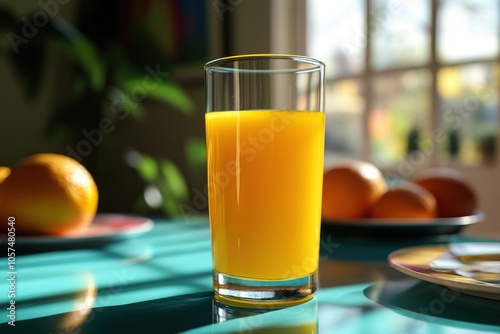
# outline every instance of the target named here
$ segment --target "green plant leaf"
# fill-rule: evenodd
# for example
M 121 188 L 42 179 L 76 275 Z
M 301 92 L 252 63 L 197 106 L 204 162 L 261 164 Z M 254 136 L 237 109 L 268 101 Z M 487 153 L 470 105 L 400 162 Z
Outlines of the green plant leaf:
M 139 173 L 139 174 L 145 181 L 149 182 L 154 183 L 154 181 L 158 179 L 159 175 L 159 167 L 157 161 L 153 158 L 149 156 L 145 155 L 141 155 L 139 159 L 137 169 Z
M 205 141 L 201 139 L 197 138 L 190 138 L 186 140 L 185 149 L 187 161 L 190 166 L 204 166 L 206 163 L 206 148 Z
M 149 96 L 150 96 L 166 103 L 168 103 L 179 109 L 185 113 L 188 114 L 192 113 L 193 109 L 193 104 L 191 100 L 185 92 L 178 84 L 173 81 L 169 80 L 164 80 L 166 81 L 159 82 L 157 86 L 148 92 Z
M 105 67 L 99 56 L 99 53 L 90 40 L 89 40 L 75 28 L 65 20 L 59 17 L 56 17 L 51 20 L 51 25 L 52 29 L 46 29 L 42 30 L 48 38 L 53 38 L 63 49 L 67 54 L 73 58 L 82 69 L 88 79 L 91 89 L 95 91 L 100 91 L 104 88 L 105 82 Z
M 129 96 L 136 100 L 141 100 L 147 97 L 156 99 L 171 105 L 185 113 L 191 113 L 193 109 L 193 103 L 181 87 L 170 80 L 164 80 L 160 82 L 155 82 L 148 85 L 144 85 L 144 75 L 140 78 L 129 79 L 121 83 L 120 86 L 123 91 L 128 92 Z
M 145 70 L 141 72 L 138 67 L 132 64 L 124 53 L 123 50 L 115 46 L 112 46 L 109 51 L 109 61 L 113 63 L 115 79 L 119 82 L 132 79 L 136 79 L 138 80 L 144 77 L 147 73 Z
M 39 87 L 44 60 L 45 55 L 49 44 L 54 43 L 73 59 L 82 70 L 86 78 L 89 85 L 93 91 L 100 91 L 104 88 L 105 80 L 105 69 L 103 64 L 99 58 L 98 53 L 91 42 L 82 34 L 71 25 L 59 16 L 50 19 L 47 25 L 37 30 L 33 37 L 29 38 L 24 38 L 22 33 L 23 21 L 17 22 L 17 26 L 13 32 L 16 36 L 21 36 L 23 39 L 16 42 L 8 56 L 20 79 L 28 96 L 33 97 Z
M 199 138 L 188 138 L 186 141 L 184 146 L 186 159 L 188 168 L 189 178 L 196 184 L 201 184 L 206 182 L 206 150 L 205 141 Z
M 188 188 L 184 178 L 181 172 L 173 162 L 169 160 L 164 159 L 160 161 L 160 166 L 162 178 L 161 186 L 165 187 L 160 189 L 168 190 L 168 194 L 172 196 L 172 199 L 175 199 L 178 203 L 187 199 L 188 197 Z
M 112 48 L 111 55 L 115 69 L 114 74 L 119 87 L 133 102 L 137 103 L 146 98 L 154 98 L 175 107 L 185 113 L 190 113 L 193 109 L 193 103 L 184 90 L 171 79 L 168 76 L 168 71 L 159 64 L 152 66 L 146 66 L 141 70 L 130 62 L 120 49 Z M 156 77 L 151 74 L 160 71 Z
M 179 202 L 170 194 L 170 190 L 167 185 L 163 184 L 159 187 L 159 188 L 162 194 L 163 198 L 162 208 L 165 213 L 171 216 L 177 215 L 179 212 Z

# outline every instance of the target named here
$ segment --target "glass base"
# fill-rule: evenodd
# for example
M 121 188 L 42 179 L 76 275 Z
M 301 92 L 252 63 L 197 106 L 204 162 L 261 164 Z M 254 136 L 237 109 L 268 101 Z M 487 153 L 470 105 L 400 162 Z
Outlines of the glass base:
M 264 306 L 283 307 L 290 306 L 302 303 L 311 299 L 316 292 L 317 288 L 317 273 L 293 279 L 272 281 L 270 280 L 253 280 L 237 277 L 230 276 L 225 274 L 214 272 L 213 279 L 213 285 L 215 293 L 215 299 L 223 303 L 231 305 L 247 307 L 260 307 Z

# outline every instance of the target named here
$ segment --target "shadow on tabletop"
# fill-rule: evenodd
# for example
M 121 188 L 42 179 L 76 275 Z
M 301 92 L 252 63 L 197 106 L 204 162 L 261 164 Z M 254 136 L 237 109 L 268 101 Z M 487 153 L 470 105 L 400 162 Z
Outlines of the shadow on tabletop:
M 301 333 L 299 334 L 317 332 L 317 303 L 314 299 L 306 303 L 286 308 L 239 308 L 226 305 L 214 300 L 212 291 L 207 291 L 192 294 L 123 305 L 87 309 L 15 322 L 15 328 L 6 323 L 0 324 L 0 333 L 13 334 L 63 334 L 138 333 L 205 333 L 214 331 L 218 333 Z M 267 315 L 271 312 L 276 312 L 274 316 Z
M 389 308 L 402 315 L 420 321 L 431 323 L 439 323 L 443 325 L 460 327 L 475 330 L 481 330 L 495 332 L 500 332 L 499 301 L 467 295 L 447 287 L 411 278 L 403 281 L 391 281 L 373 284 L 364 290 L 365 296 L 374 302 Z
M 213 291 L 203 292 L 124 305 L 95 308 L 91 310 L 85 319 L 76 317 L 71 313 L 65 313 L 51 316 L 20 321 L 16 321 L 15 327 L 5 324 L 0 325 L 0 333 L 46 334 L 73 333 L 85 334 L 114 333 L 177 333 L 212 323 L 213 316 L 212 307 Z M 78 319 L 78 323 L 72 322 L 72 319 Z

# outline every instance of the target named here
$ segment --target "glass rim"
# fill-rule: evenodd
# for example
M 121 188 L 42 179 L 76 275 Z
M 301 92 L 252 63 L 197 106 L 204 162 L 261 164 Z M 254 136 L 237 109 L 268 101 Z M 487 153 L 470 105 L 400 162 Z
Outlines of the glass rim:
M 225 73 L 245 72 L 250 73 L 306 73 L 318 71 L 324 71 L 325 65 L 322 61 L 312 57 L 292 54 L 245 54 L 243 55 L 238 55 L 219 58 L 207 62 L 204 67 L 205 71 L 211 71 Z M 260 59 L 275 60 L 290 60 L 295 62 L 310 65 L 306 68 L 291 68 L 293 67 L 282 69 L 245 69 L 222 66 L 225 64 L 239 61 L 256 60 Z

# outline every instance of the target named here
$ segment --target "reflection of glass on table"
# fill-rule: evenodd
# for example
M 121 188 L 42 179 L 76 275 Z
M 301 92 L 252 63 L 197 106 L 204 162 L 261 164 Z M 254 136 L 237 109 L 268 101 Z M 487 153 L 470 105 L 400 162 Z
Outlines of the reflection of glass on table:
M 282 309 L 277 309 L 272 306 L 261 308 L 243 308 L 235 307 L 220 303 L 214 299 L 213 306 L 213 323 L 222 323 L 231 320 L 232 324 L 227 324 L 228 327 L 234 328 L 243 333 L 290 333 L 313 334 L 318 332 L 318 301 L 314 298 L 308 302 L 288 308 Z M 216 327 L 220 329 L 221 325 Z

